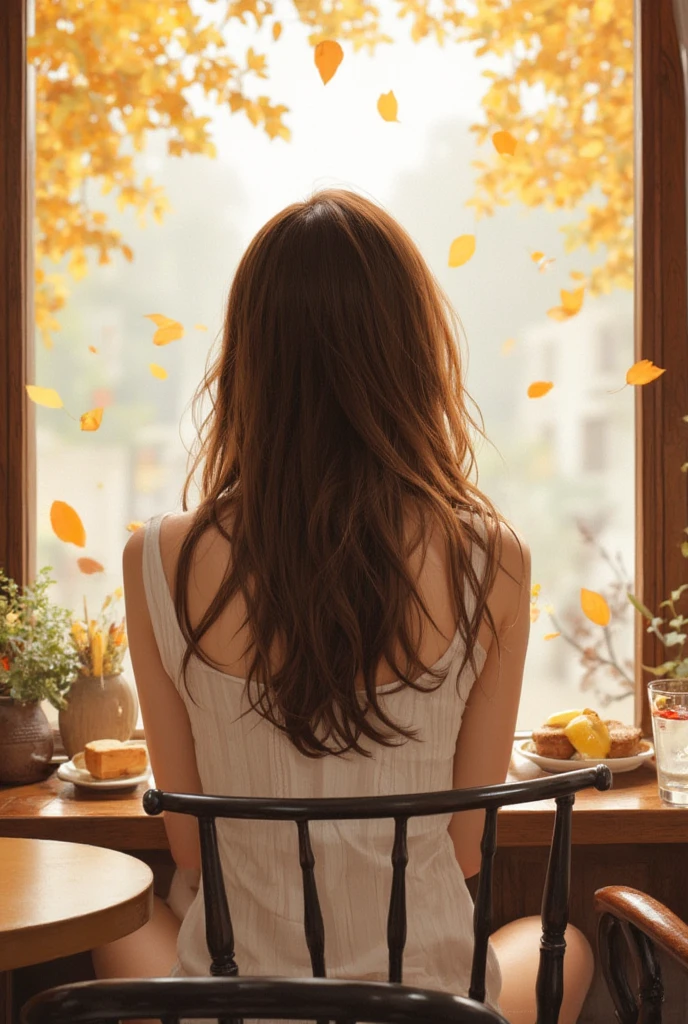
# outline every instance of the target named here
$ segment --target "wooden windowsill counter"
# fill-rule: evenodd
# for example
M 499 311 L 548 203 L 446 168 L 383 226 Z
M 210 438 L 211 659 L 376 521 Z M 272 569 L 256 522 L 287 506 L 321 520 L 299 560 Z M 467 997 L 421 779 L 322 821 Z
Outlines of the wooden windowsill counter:
M 0 787 L 0 836 L 28 837 L 88 843 L 120 850 L 166 850 L 168 846 L 162 818 L 147 816 L 142 807 L 142 795 L 149 786 L 142 784 L 130 791 L 103 793 L 77 789 L 73 784 L 61 781 L 53 773 L 46 781 L 26 786 Z M 632 772 L 615 776 L 613 789 L 609 792 L 585 791 L 578 794 L 573 811 L 573 843 L 577 845 L 638 844 L 669 844 L 688 843 L 688 809 L 667 807 L 658 797 L 655 770 L 644 766 Z M 539 847 L 549 845 L 554 815 L 554 802 L 505 807 L 499 814 L 499 845 L 503 847 Z M 537 767 L 520 761 L 510 769 L 510 779 L 536 778 L 540 773 Z

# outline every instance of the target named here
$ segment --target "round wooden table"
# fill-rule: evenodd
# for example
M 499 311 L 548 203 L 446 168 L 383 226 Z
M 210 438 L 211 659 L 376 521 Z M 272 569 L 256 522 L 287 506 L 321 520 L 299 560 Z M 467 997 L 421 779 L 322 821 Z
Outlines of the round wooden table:
M 0 972 L 6 972 L 2 980 L 7 1000 L 11 989 L 9 972 L 17 968 L 85 951 L 122 937 L 136 930 L 150 919 L 153 903 L 153 876 L 149 867 L 132 856 L 105 848 L 67 842 L 14 838 L 0 838 Z

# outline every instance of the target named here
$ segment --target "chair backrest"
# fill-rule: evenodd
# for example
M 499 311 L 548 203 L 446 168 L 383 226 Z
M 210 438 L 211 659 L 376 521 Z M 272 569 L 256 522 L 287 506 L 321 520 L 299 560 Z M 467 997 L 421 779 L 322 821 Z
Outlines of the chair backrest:
M 22 1024 L 95 1024 L 136 1019 L 160 1020 L 165 1024 L 176 1024 L 185 1019 L 215 1019 L 224 1023 L 244 1019 L 276 1019 L 334 1021 L 349 1024 L 359 1021 L 384 1024 L 508 1024 L 501 1015 L 480 1003 L 446 993 L 379 982 L 336 981 L 327 979 L 238 978 L 168 979 L 87 982 L 54 988 L 31 999 L 22 1009 Z
M 481 865 L 474 914 L 474 948 L 469 997 L 484 1003 L 488 940 L 492 930 L 492 876 L 496 847 L 498 810 L 505 805 L 555 799 L 556 809 L 551 849 L 543 897 L 541 953 L 536 988 L 538 1015 L 536 1024 L 556 1024 L 563 993 L 564 934 L 568 919 L 572 809 L 576 792 L 585 788 L 610 789 L 613 779 L 608 767 L 603 765 L 545 778 L 470 789 L 420 794 L 347 798 L 283 799 L 174 794 L 149 789 L 142 800 L 146 812 L 153 815 L 168 811 L 196 816 L 199 828 L 208 948 L 213 976 L 237 976 L 233 930 L 217 844 L 216 818 L 293 821 L 297 829 L 304 898 L 304 929 L 314 977 L 325 977 L 325 935 L 314 870 L 314 859 L 308 823 L 319 820 L 394 819 L 394 838 L 391 856 L 393 870 L 387 929 L 389 983 L 401 983 L 407 920 L 406 913 L 405 871 L 408 860 L 407 827 L 409 818 L 484 809 L 486 814 L 481 846 Z
M 657 949 L 667 954 L 688 973 L 688 925 L 665 906 L 647 894 L 625 886 L 609 886 L 595 892 L 594 905 L 599 916 L 598 929 L 598 952 L 603 973 L 614 1004 L 618 1024 L 636 1024 L 640 1021 L 650 1024 L 661 1024 L 664 993 L 660 963 L 657 957 Z M 634 962 L 638 986 L 635 994 L 628 977 L 628 953 Z

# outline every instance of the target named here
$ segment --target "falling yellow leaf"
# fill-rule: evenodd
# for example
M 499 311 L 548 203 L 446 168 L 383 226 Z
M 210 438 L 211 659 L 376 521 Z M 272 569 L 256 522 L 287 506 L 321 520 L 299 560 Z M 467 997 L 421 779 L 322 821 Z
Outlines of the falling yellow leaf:
M 77 560 L 77 565 L 82 573 L 88 575 L 103 572 L 105 571 L 103 565 L 92 558 L 84 557 Z
M 450 247 L 448 263 L 449 267 L 458 267 L 468 262 L 475 253 L 476 245 L 475 235 L 471 234 L 466 234 L 457 237 L 452 242 Z
M 554 264 L 556 262 L 554 257 L 547 258 L 543 258 L 538 265 L 538 269 L 540 273 L 543 273 L 550 269 Z
M 585 290 L 584 286 L 572 291 L 564 289 L 560 291 L 562 306 L 570 316 L 576 315 L 582 307 Z
M 584 281 L 586 278 L 586 274 L 582 272 L 578 271 L 571 271 L 570 276 L 573 280 L 580 281 Z
M 80 419 L 81 431 L 97 431 L 101 425 L 104 409 L 100 407 L 89 411 L 81 415 Z
M 201 323 L 194 324 L 194 328 L 199 331 L 206 331 L 208 330 L 207 326 Z
M 531 623 L 536 622 L 539 617 L 540 613 L 540 609 L 535 605 L 531 603 L 530 612 L 530 619 Z
M 652 382 L 664 373 L 665 369 L 659 368 L 650 360 L 645 359 L 637 362 L 627 371 L 626 378 L 626 383 L 630 385 L 640 386 Z
M 150 314 L 145 317 L 151 320 L 158 328 L 153 337 L 153 343 L 158 346 L 163 346 L 180 339 L 184 336 L 184 329 L 181 323 L 161 314 Z
M 45 388 L 32 385 L 26 385 L 26 389 L 28 396 L 35 404 L 50 408 L 56 409 L 63 408 L 63 402 L 60 396 L 56 390 L 49 388 Z
M 533 583 L 531 587 L 531 597 L 536 599 L 539 597 L 541 590 L 541 584 L 537 583 Z
M 547 315 L 554 320 L 562 322 L 570 319 L 573 315 L 561 306 L 551 308 L 547 311 Z
M 281 34 L 282 30 L 282 26 L 280 22 L 276 20 L 272 27 L 272 32 L 273 40 L 277 41 Z
M 547 394 L 553 387 L 553 382 L 545 381 L 538 381 L 529 385 L 527 392 L 528 398 L 540 398 Z
M 611 617 L 610 609 L 604 597 L 596 592 L 582 588 L 580 595 L 581 608 L 586 617 L 594 623 L 603 627 L 607 626 Z
M 53 531 L 59 539 L 67 543 L 72 543 L 79 547 L 85 547 L 86 541 L 86 533 L 82 522 L 77 512 L 65 502 L 57 500 L 53 502 L 50 511 L 50 520 Z
M 126 526 L 126 530 L 131 533 L 135 532 L 141 528 L 145 525 L 143 521 L 132 521 Z
M 94 354 L 98 354 L 98 350 L 95 346 L 89 345 L 88 348 L 89 352 L 93 353 Z
M 114 589 L 113 594 L 113 598 L 117 600 L 121 599 L 123 595 L 123 589 L 121 586 Z
M 531 253 L 531 260 L 537 263 L 544 258 L 544 252 L 539 251 L 535 251 Z
M 392 122 L 397 121 L 398 105 L 394 92 L 391 91 L 385 94 L 381 94 L 377 103 L 377 108 L 380 115 L 385 121 Z
M 497 131 L 492 137 L 492 141 L 495 148 L 498 153 L 503 156 L 513 156 L 516 150 L 517 145 L 517 141 L 513 135 L 507 131 Z
M 154 377 L 160 380 L 165 380 L 168 376 L 167 370 L 161 366 L 157 364 L 151 363 L 149 366 L 149 370 Z
M 339 43 L 333 40 L 324 40 L 316 45 L 314 55 L 315 63 L 323 83 L 326 84 L 332 79 L 343 59 L 344 54 L 342 48 Z
M 543 635 L 545 636 L 542 638 L 546 641 L 552 640 L 560 636 L 560 632 L 554 632 Z
M 601 140 L 592 140 L 581 147 L 578 155 L 584 159 L 594 159 L 601 155 L 605 150 L 605 143 Z
M 504 341 L 501 349 L 501 353 L 505 355 L 512 351 L 516 343 L 514 338 L 509 338 Z

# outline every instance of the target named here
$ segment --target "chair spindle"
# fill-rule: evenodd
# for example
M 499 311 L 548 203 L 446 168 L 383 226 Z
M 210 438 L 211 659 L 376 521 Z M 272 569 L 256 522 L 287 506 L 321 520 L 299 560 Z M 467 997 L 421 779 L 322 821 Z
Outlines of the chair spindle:
M 563 963 L 566 946 L 565 932 L 568 921 L 570 878 L 572 812 L 575 796 L 572 794 L 556 798 L 556 812 L 553 836 L 542 902 L 542 934 L 540 946 L 540 960 L 536 983 L 537 1024 L 557 1024 L 563 995 Z
M 397 817 L 395 821 L 394 843 L 391 857 L 393 869 L 393 874 L 388 917 L 387 935 L 389 958 L 388 981 L 398 983 L 402 983 L 403 957 L 407 934 L 406 887 L 406 867 L 408 863 L 407 829 L 408 817 Z
M 481 863 L 477 894 L 474 909 L 473 923 L 474 927 L 474 946 L 469 997 L 483 1003 L 486 995 L 485 983 L 488 942 L 492 929 L 492 911 L 493 867 L 497 841 L 497 808 L 488 808 L 485 813 L 485 823 L 481 843 Z
M 627 949 L 621 922 L 609 914 L 602 914 L 598 924 L 598 947 L 602 971 L 615 1008 L 615 1016 L 620 1024 L 637 1024 L 638 1016 L 638 1008 L 636 999 L 630 987 L 624 966 Z
M 206 939 L 211 958 L 211 976 L 238 976 L 238 966 L 235 959 L 234 935 L 223 878 L 218 846 L 215 818 L 202 816 L 198 820 L 201 851 L 204 901 L 206 921 Z
M 326 977 L 324 950 L 325 946 L 324 926 L 314 871 L 315 860 L 310 839 L 308 819 L 299 819 L 297 823 L 299 843 L 299 858 L 302 871 L 304 902 L 304 929 L 314 977 Z
M 661 969 L 656 955 L 653 941 L 630 922 L 627 926 L 628 939 L 634 943 L 639 980 L 639 1011 L 638 1020 L 643 1024 L 661 1024 L 662 1018 L 662 1004 L 664 1000 L 664 989 L 662 981 Z

